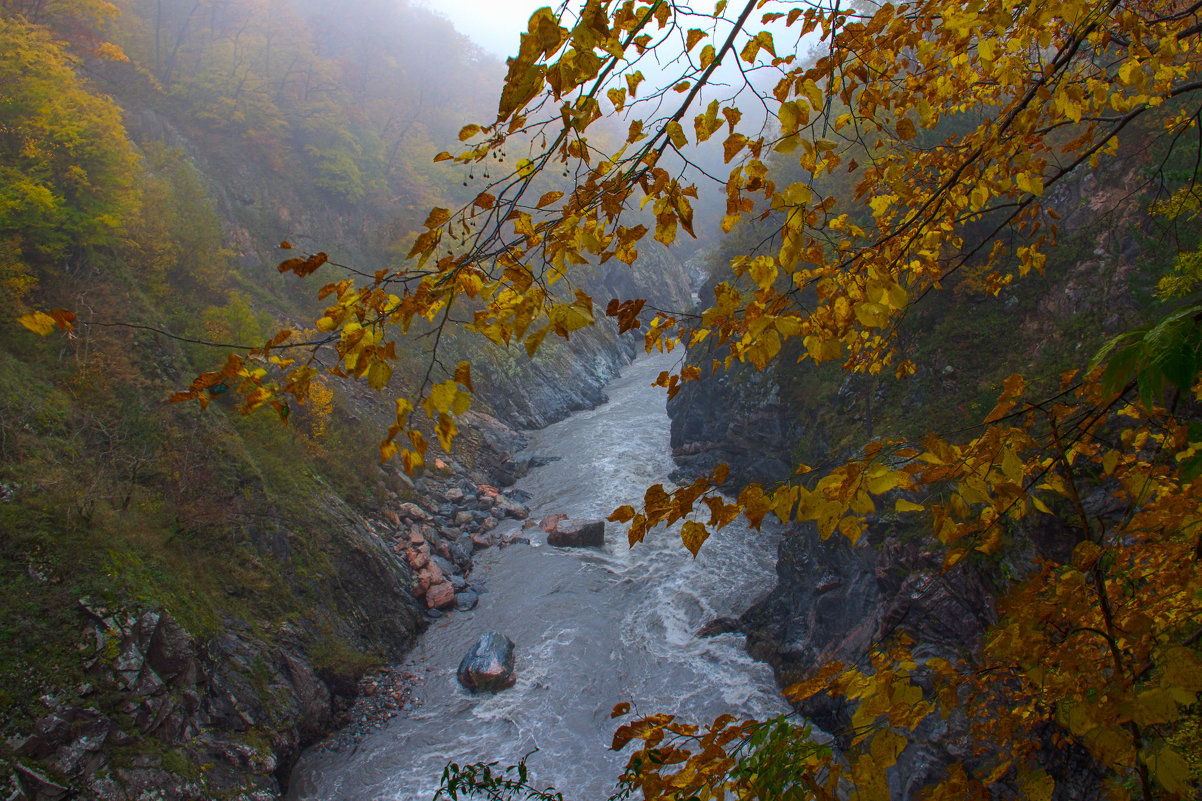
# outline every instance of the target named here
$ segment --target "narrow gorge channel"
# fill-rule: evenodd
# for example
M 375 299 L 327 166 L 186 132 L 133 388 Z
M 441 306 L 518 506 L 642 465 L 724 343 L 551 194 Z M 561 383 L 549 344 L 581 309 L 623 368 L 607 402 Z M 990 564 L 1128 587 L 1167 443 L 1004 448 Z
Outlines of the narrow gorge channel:
M 429 801 L 447 762 L 497 761 L 507 765 L 536 750 L 527 763 L 537 783 L 553 785 L 574 801 L 593 801 L 609 796 L 626 757 L 608 749 L 616 724 L 609 713 L 616 702 L 631 701 L 638 712 L 669 712 L 703 723 L 723 712 L 765 717 L 787 711 L 768 667 L 747 656 L 739 633 L 699 639 L 695 631 L 714 617 L 738 615 L 775 582 L 776 536 L 733 526 L 709 541 L 694 561 L 675 532 L 658 531 L 631 550 L 620 525 L 608 524 L 604 549 L 562 549 L 546 546 L 541 528 L 524 532 L 534 543 L 477 553 L 471 582 L 487 589 L 475 611 L 454 613 L 433 622 L 401 667 L 419 677 L 416 703 L 351 748 L 335 751 L 313 748 L 294 768 L 288 799 L 296 801 Z M 531 519 L 562 512 L 576 519 L 603 517 L 618 505 L 638 502 L 646 485 L 664 481 L 673 467 L 663 390 L 650 386 L 656 375 L 672 364 L 673 357 L 657 356 L 636 361 L 607 390 L 611 401 L 529 435 L 528 454 L 549 460 L 517 484 L 530 495 Z M 459 686 L 454 673 L 461 658 L 482 633 L 496 628 L 517 643 L 517 685 L 496 695 L 472 695 Z

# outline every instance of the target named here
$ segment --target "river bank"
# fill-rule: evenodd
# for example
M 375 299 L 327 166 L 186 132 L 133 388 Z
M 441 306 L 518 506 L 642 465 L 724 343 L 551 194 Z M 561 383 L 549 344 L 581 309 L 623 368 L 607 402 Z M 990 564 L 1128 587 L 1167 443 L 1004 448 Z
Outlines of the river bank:
M 414 676 L 413 704 L 370 731 L 350 751 L 307 751 L 292 773 L 288 798 L 297 801 L 375 799 L 428 800 L 446 763 L 483 760 L 510 763 L 535 750 L 528 763 L 535 781 L 556 786 L 571 798 L 606 797 L 625 760 L 608 748 L 616 724 L 608 714 L 615 703 L 632 700 L 639 710 L 665 712 L 703 720 L 724 712 L 762 716 L 787 712 L 768 667 L 749 658 L 737 633 L 699 639 L 695 632 L 711 619 L 739 614 L 772 585 L 776 537 L 733 527 L 712 541 L 694 561 L 673 532 L 660 531 L 632 550 L 620 529 L 611 525 L 603 548 L 563 549 L 546 546 L 543 530 L 512 521 L 496 529 L 497 536 L 526 536 L 532 542 L 476 553 L 469 581 L 487 587 L 475 608 L 437 618 L 397 668 Z M 602 517 L 619 504 L 635 502 L 647 485 L 665 480 L 672 466 L 662 391 L 650 386 L 658 372 L 672 365 L 668 357 L 655 357 L 638 361 L 607 388 L 611 402 L 526 436 L 530 442 L 523 454 L 543 463 L 515 485 L 529 496 L 530 520 L 558 512 L 576 519 Z M 455 667 L 479 635 L 496 628 L 517 643 L 517 684 L 497 695 L 471 695 L 456 682 Z

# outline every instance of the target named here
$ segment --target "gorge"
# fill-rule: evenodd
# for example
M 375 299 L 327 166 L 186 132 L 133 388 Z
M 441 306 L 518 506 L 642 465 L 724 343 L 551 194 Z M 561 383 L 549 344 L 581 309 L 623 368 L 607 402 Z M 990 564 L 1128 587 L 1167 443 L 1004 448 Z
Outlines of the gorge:
M 518 48 L 502 64 L 424 6 L 396 0 L 0 0 L 0 796 L 9 801 L 423 801 L 437 794 L 503 801 L 748 799 L 779 801 L 1187 801 L 1202 782 L 1202 446 L 1202 6 L 1169 2 L 1015 3 L 1010 0 L 718 1 L 711 10 L 668 0 L 592 0 L 522 13 Z M 515 673 L 492 692 L 467 690 L 459 662 L 486 635 L 515 645 Z

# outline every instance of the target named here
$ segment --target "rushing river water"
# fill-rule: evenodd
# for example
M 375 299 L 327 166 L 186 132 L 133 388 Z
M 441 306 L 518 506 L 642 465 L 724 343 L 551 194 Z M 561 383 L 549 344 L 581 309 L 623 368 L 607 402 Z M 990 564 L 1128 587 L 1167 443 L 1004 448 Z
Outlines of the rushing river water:
M 628 549 L 623 527 L 609 523 L 603 549 L 559 549 L 540 544 L 477 553 L 471 581 L 488 587 L 475 611 L 454 613 L 431 624 L 403 666 L 421 678 L 418 704 L 366 738 L 352 751 L 307 753 L 294 770 L 289 796 L 292 801 L 430 801 L 446 762 L 498 761 L 504 766 L 537 749 L 527 762 L 536 783 L 553 785 L 574 801 L 599 801 L 611 793 L 626 756 L 608 749 L 616 726 L 609 713 L 616 702 L 631 701 L 638 712 L 670 712 L 701 724 L 723 712 L 766 717 L 788 711 L 766 666 L 747 657 L 740 634 L 698 639 L 696 629 L 714 617 L 737 615 L 774 582 L 775 537 L 733 526 L 708 541 L 695 561 L 683 547 L 676 531 L 657 530 L 644 543 Z M 532 472 L 517 485 L 532 495 L 531 518 L 561 511 L 573 518 L 604 517 L 619 504 L 637 505 L 647 485 L 666 481 L 672 466 L 663 390 L 650 386 L 656 375 L 673 363 L 666 357 L 652 357 L 634 363 L 607 389 L 611 402 L 529 435 L 529 454 L 558 459 Z M 477 637 L 494 628 L 516 642 L 517 685 L 496 695 L 471 695 L 456 682 L 456 666 Z M 536 528 L 526 534 L 540 543 L 543 533 Z

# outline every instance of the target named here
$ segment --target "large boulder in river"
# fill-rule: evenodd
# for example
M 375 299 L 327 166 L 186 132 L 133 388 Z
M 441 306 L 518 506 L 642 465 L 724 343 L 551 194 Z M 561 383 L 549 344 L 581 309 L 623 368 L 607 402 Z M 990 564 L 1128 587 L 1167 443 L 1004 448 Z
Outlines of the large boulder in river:
M 460 663 L 457 673 L 459 682 L 466 688 L 474 692 L 481 691 L 497 692 L 513 685 L 516 681 L 514 649 L 514 643 L 498 631 L 490 631 L 480 637 Z
M 605 524 L 602 519 L 579 521 L 566 520 L 558 522 L 547 538 L 548 545 L 563 547 L 588 547 L 604 545 L 604 532 Z

